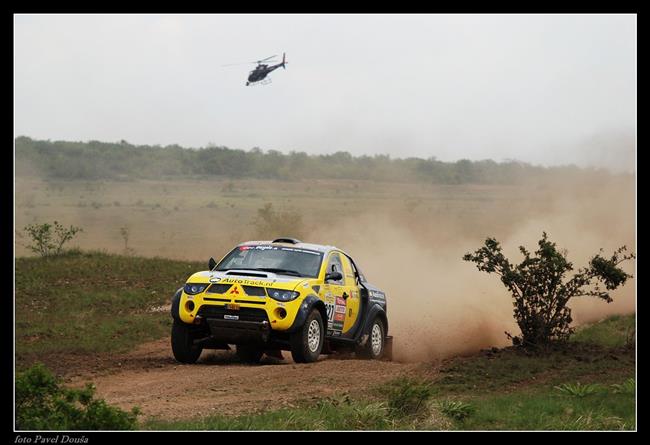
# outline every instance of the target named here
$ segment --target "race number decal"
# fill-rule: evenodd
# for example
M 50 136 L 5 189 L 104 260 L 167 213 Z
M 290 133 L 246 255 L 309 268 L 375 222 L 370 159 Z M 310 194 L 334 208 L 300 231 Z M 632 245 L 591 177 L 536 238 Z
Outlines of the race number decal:
M 331 303 L 325 303 L 327 315 L 328 323 L 328 328 L 331 329 L 332 327 L 332 321 L 334 317 L 335 305 Z

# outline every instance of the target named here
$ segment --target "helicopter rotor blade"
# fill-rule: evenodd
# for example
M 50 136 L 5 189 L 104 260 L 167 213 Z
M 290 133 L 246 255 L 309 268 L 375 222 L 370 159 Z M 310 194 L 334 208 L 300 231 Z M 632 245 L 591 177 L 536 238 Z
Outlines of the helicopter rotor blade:
M 229 64 L 221 65 L 221 67 L 235 66 L 248 65 L 256 62 L 242 62 L 244 63 L 239 63 Z
M 260 64 L 264 62 L 273 63 L 277 62 L 268 60 L 274 58 L 272 57 L 277 57 L 277 55 L 273 55 L 264 59 L 258 60 L 257 61 L 238 63 L 221 65 L 221 67 L 236 66 L 252 64 Z
M 273 55 L 273 56 L 268 57 L 264 59 L 253 62 L 251 63 L 259 63 L 264 62 L 268 60 L 274 58 L 272 57 L 277 57 L 277 55 Z

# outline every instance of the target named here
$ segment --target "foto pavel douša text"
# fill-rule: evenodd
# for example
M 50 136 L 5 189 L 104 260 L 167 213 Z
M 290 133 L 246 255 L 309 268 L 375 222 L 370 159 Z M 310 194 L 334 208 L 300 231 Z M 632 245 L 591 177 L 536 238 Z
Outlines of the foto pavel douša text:
M 25 436 L 17 435 L 14 442 L 16 444 L 85 444 L 89 443 L 88 437 L 83 435 L 77 436 L 71 436 L 66 434 L 44 435 L 37 434 L 32 436 Z

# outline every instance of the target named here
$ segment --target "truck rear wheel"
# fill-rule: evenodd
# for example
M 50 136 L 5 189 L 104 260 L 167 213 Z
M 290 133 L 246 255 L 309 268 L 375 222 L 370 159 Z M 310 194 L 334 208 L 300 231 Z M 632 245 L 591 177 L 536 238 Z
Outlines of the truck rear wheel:
M 320 355 L 324 341 L 324 326 L 320 312 L 314 308 L 307 318 L 302 327 L 292 334 L 290 338 L 291 348 L 291 352 L 293 360 L 298 363 L 308 363 L 316 361 Z
M 182 363 L 191 364 L 195 363 L 198 359 L 202 351 L 202 347 L 195 346 L 193 343 L 194 337 L 192 327 L 178 320 L 174 319 L 171 332 L 171 344 L 173 354 L 176 360 Z
M 356 353 L 359 357 L 367 359 L 381 359 L 385 351 L 385 329 L 383 321 L 380 317 L 376 317 L 373 321 L 368 332 L 368 338 L 364 346 L 357 347 Z

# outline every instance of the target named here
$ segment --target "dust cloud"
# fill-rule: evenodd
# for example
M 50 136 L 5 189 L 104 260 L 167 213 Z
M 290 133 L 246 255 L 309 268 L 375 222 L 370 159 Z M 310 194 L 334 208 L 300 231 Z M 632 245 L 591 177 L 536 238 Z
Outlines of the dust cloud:
M 519 201 L 496 201 L 474 215 L 447 214 L 443 212 L 432 218 L 426 218 L 404 212 L 402 208 L 385 208 L 314 231 L 311 241 L 338 245 L 354 257 L 370 281 L 388 293 L 389 331 L 394 337 L 394 358 L 399 361 L 420 361 L 473 352 L 481 348 L 510 344 L 504 331 L 517 335 L 519 331 L 513 318 L 512 299 L 496 275 L 479 272 L 474 265 L 461 260 L 462 254 L 479 248 L 489 235 L 500 241 L 508 258 L 515 262 L 522 260 L 517 246 L 523 245 L 533 252 L 544 230 L 560 248 L 567 249 L 575 270 L 585 265 L 601 246 L 607 255 L 623 244 L 635 252 L 635 193 L 633 180 L 629 177 L 599 177 L 589 182 L 565 181 L 552 184 L 530 184 L 522 191 L 530 198 Z M 609 304 L 593 297 L 577 297 L 571 304 L 575 324 L 595 321 L 609 315 L 635 312 L 635 280 L 631 279 L 623 288 L 612 292 L 614 302 Z M 635 276 L 635 261 L 628 261 L 623 267 Z M 494 215 L 510 216 L 509 222 L 502 221 Z

